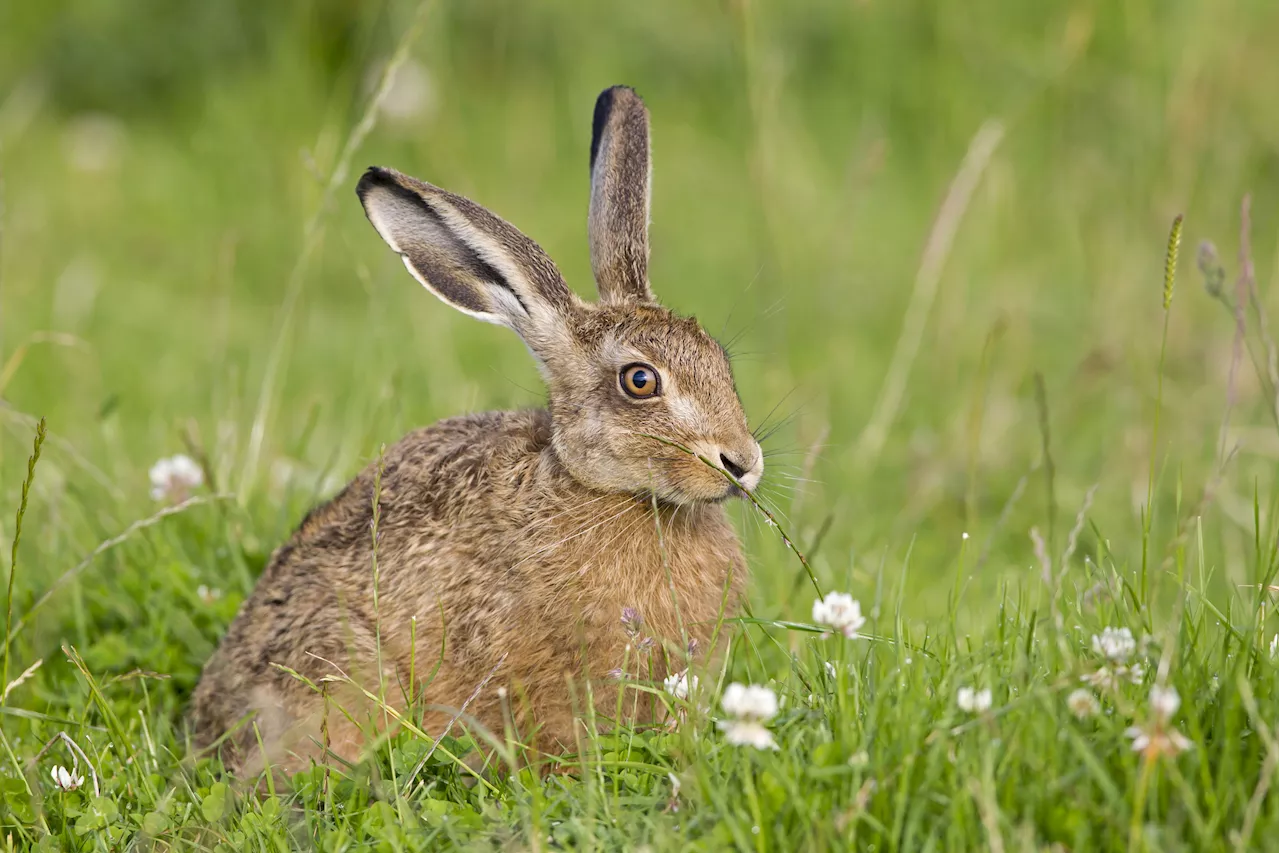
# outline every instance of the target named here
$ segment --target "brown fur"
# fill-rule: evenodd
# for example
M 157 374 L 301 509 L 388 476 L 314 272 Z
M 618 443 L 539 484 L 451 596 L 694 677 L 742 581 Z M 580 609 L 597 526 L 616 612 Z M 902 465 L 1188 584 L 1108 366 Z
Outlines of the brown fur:
M 272 664 L 287 666 L 316 683 L 340 669 L 373 693 L 383 677 L 390 706 L 404 709 L 411 693 L 430 704 L 422 725 L 434 736 L 466 701 L 468 715 L 499 736 L 507 720 L 544 750 L 573 749 L 587 682 L 600 713 L 612 713 L 617 682 L 607 674 L 637 655 L 619 621 L 624 608 L 636 608 L 645 622 L 643 633 L 657 640 L 655 677 L 684 668 L 689 639 L 707 651 L 717 618 L 737 607 L 746 577 L 745 560 L 721 502 L 736 491 L 719 471 L 649 436 L 661 436 L 738 470 L 747 489 L 757 483 L 764 463 L 738 401 L 726 355 L 700 326 L 648 301 L 614 298 L 593 306 L 574 297 L 542 250 L 504 221 L 467 200 L 390 170 L 369 170 L 358 189 L 372 223 L 421 282 L 455 308 L 517 330 L 540 361 L 549 391 L 549 410 L 487 413 L 449 419 L 404 438 L 332 500 L 310 513 L 289 542 L 278 550 L 207 666 L 193 698 L 191 717 L 196 743 L 205 747 L 249 717 L 227 740 L 223 757 L 244 776 L 269 763 L 294 771 L 323 756 L 322 743 L 346 761 L 359 759 L 366 733 L 335 707 L 364 722 L 374 709 L 357 690 L 336 686 L 329 704 L 301 681 Z M 639 361 L 660 374 L 662 394 L 634 400 L 619 385 L 619 370 Z M 647 163 L 630 162 L 607 174 L 632 175 L 611 190 L 593 168 L 593 195 L 640 191 L 633 176 L 648 174 Z M 613 123 L 624 135 L 642 102 L 627 89 L 631 121 Z M 648 152 L 646 144 L 613 145 L 623 158 Z M 373 523 L 375 494 L 378 501 L 375 610 Z
M 638 95 L 629 88 L 619 86 L 606 90 L 597 100 L 593 118 L 593 142 L 591 150 L 592 191 L 589 214 L 589 230 L 592 264 L 601 297 L 606 301 L 652 300 L 647 274 L 648 256 L 649 195 L 651 175 L 648 113 Z

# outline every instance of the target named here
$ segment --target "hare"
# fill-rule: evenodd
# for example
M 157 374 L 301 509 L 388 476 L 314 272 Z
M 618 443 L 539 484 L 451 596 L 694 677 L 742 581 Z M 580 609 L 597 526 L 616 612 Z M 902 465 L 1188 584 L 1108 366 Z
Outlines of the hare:
M 349 763 L 360 759 L 369 718 L 395 723 L 368 699 L 384 684 L 385 703 L 399 711 L 422 711 L 421 726 L 436 737 L 465 709 L 464 721 L 501 735 L 509 727 L 542 752 L 574 751 L 584 730 L 574 731 L 590 690 L 600 723 L 613 714 L 620 666 L 657 680 L 686 668 L 693 655 L 710 653 L 714 628 L 742 597 L 748 570 L 724 503 L 760 483 L 764 457 L 743 412 L 725 350 L 693 319 L 680 317 L 656 303 L 649 282 L 650 144 L 648 110 L 630 87 L 612 87 L 595 102 L 590 160 L 589 244 L 600 301 L 590 304 L 573 294 L 544 250 L 514 227 L 474 202 L 387 168 L 369 168 L 356 191 L 375 230 L 430 292 L 467 315 L 515 330 L 537 361 L 549 391 L 547 408 L 456 416 L 407 435 L 331 500 L 309 512 L 289 542 L 278 549 L 202 674 L 189 713 L 196 746 L 218 743 L 228 767 L 245 777 L 270 767 L 292 772 L 333 755 Z M 324 696 L 297 676 L 319 685 L 329 675 Z

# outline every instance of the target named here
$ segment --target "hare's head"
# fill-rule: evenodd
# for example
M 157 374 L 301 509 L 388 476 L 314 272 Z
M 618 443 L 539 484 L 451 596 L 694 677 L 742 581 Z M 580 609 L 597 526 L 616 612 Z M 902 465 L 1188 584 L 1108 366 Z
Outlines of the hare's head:
M 747 424 L 724 349 L 692 319 L 679 317 L 655 302 L 647 274 L 650 165 L 648 114 L 641 100 L 630 88 L 614 87 L 602 93 L 596 103 L 591 150 L 591 197 L 588 224 L 591 260 L 601 300 L 586 304 L 570 290 L 546 252 L 517 229 L 474 202 L 389 169 L 370 168 L 356 189 L 371 223 L 422 285 L 463 313 L 516 330 L 537 359 L 548 386 L 555 452 L 569 472 L 587 487 L 611 492 L 650 493 L 669 503 L 719 501 L 737 491 L 722 475 L 670 442 L 693 451 L 735 476 L 750 491 L 763 472 L 763 455 Z

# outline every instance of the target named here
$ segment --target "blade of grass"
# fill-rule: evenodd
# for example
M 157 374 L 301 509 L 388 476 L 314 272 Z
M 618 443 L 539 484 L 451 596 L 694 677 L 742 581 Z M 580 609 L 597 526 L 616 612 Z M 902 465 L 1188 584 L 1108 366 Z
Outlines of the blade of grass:
M 776 529 L 784 543 L 794 554 L 800 562 L 819 597 L 823 597 L 823 591 L 807 559 L 775 517 L 756 497 L 750 490 L 746 489 L 740 481 L 730 473 L 695 451 L 675 441 L 646 433 L 636 433 L 636 435 L 654 440 L 690 455 L 712 469 L 718 472 L 737 488 L 765 517 L 769 525 Z
M 1184 216 L 1180 214 L 1174 218 L 1167 245 L 1162 305 L 1164 315 L 1160 353 L 1157 371 L 1157 392 L 1153 422 L 1146 501 L 1143 520 L 1140 589 L 1143 605 L 1149 601 L 1148 570 L 1151 526 L 1154 510 L 1153 505 L 1156 462 L 1158 451 L 1159 430 L 1163 393 L 1164 364 L 1167 349 L 1170 313 Z
M 9 685 L 9 672 L 12 644 L 13 596 L 18 564 L 18 556 L 24 517 L 27 511 L 30 489 L 34 479 L 36 468 L 47 433 L 46 419 L 41 418 L 36 426 L 32 453 L 28 459 L 27 472 L 22 484 L 19 504 L 15 521 L 15 528 L 11 549 L 11 559 L 7 584 L 6 607 L 6 624 L 2 672 L 0 672 L 0 684 Z M 0 705 L 7 701 L 9 690 L 6 689 L 0 699 Z

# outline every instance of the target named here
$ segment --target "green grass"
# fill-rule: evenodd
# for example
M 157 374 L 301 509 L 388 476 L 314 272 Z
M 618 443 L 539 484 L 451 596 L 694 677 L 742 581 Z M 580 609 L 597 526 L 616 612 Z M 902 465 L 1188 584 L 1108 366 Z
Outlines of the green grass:
M 16 849 L 521 849 L 1232 850 L 1277 849 L 1277 804 L 1277 447 L 1269 336 L 1276 335 L 1277 163 L 1276 5 L 1253 0 L 1048 4 L 1017 2 L 773 2 L 620 4 L 457 2 L 413 4 L 225 2 L 188 14 L 163 1 L 0 4 L 0 541 L 15 543 L 6 576 L 12 631 L 0 717 L 0 842 Z M 749 611 L 725 623 L 733 647 L 724 671 L 701 673 L 701 697 L 675 732 L 614 730 L 545 781 L 519 766 L 519 749 L 500 738 L 499 772 L 479 785 L 452 759 L 472 746 L 462 729 L 439 745 L 403 732 L 358 768 L 318 769 L 271 796 L 247 797 L 186 749 L 181 715 L 201 668 L 270 554 L 306 511 L 410 429 L 459 412 L 539 404 L 538 375 L 516 337 L 449 311 L 414 285 L 366 224 L 350 188 L 364 165 L 389 164 L 480 200 L 544 244 L 580 293 L 591 292 L 585 230 L 590 109 L 597 91 L 619 81 L 638 87 L 654 114 L 653 284 L 658 295 L 734 344 L 737 382 L 752 420 L 778 422 L 762 496 L 824 588 L 851 592 L 870 617 L 862 639 L 822 638 L 809 623 L 814 587 L 777 529 L 745 503 L 735 509 L 753 570 Z M 1103 713 L 1077 720 L 1065 701 L 1101 663 L 1090 638 L 1107 626 L 1127 626 L 1138 639 L 1143 680 L 1097 692 Z M 770 725 L 778 751 L 729 746 L 714 724 L 727 682 L 769 684 L 783 701 Z M 431 79 L 430 105 L 405 119 L 380 111 L 360 130 L 379 72 L 398 49 Z M 1170 722 L 1195 745 L 1179 756 L 1149 760 L 1131 750 L 1127 727 L 1155 725 L 1147 698 L 1156 683 L 1174 686 L 1183 700 Z M 202 460 L 210 482 L 177 511 L 149 498 L 148 466 L 179 451 Z M 975 717 L 956 707 L 959 687 L 990 687 L 992 709 Z M 1177 280 L 1165 279 L 1166 236 L 1184 214 Z M 49 774 L 74 762 L 85 784 L 62 793 Z M 1204 280 L 1194 269 L 1204 240 L 1218 247 Z M 49 424 L 38 462 L 28 469 L 39 417 Z M 1237 280 L 1251 263 L 1260 307 Z

